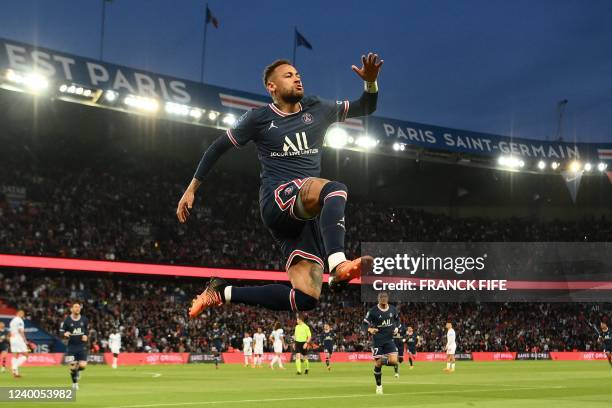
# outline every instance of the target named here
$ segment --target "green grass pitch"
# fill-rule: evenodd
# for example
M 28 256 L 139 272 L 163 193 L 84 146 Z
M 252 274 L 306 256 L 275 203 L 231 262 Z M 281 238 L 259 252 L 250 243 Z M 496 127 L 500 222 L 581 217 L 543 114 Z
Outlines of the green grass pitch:
M 424 407 L 435 408 L 458 407 L 514 407 L 563 408 L 612 407 L 612 370 L 606 361 L 588 362 L 521 361 L 517 362 L 459 362 L 455 374 L 442 373 L 443 363 L 419 363 L 413 371 L 402 365 L 400 379 L 394 379 L 392 367 L 383 367 L 383 384 L 385 395 L 376 395 L 371 363 L 346 363 L 334 365 L 329 373 L 321 363 L 311 364 L 310 375 L 295 376 L 293 363 L 285 370 L 253 369 L 235 365 L 223 365 L 217 370 L 211 364 L 172 366 L 139 366 L 121 367 L 115 370 L 107 366 L 90 366 L 83 373 L 76 403 L 0 403 L 0 408 L 4 405 L 15 407 L 121 407 L 125 408 L 204 407 L 306 407 L 310 408 L 351 407 Z M 66 367 L 26 367 L 22 369 L 23 379 L 14 379 L 7 373 L 0 375 L 0 386 L 70 386 L 70 378 Z

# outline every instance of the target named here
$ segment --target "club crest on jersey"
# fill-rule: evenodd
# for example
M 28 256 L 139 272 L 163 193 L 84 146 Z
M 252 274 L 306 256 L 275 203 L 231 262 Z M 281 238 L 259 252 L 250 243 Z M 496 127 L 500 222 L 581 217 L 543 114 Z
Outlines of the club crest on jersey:
M 291 196 L 291 195 L 293 192 L 293 186 L 287 186 L 289 187 L 285 188 L 284 193 L 286 196 Z
M 302 120 L 305 124 L 309 124 L 312 123 L 313 119 L 312 115 L 309 113 L 304 113 L 302 116 Z

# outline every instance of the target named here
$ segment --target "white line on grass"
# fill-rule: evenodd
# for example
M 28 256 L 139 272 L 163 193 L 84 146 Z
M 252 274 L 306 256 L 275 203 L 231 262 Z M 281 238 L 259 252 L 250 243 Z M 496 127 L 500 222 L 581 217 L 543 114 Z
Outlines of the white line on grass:
M 346 398 L 381 397 L 373 393 L 368 394 L 358 394 L 340 395 L 318 396 L 300 397 L 278 398 L 256 399 L 230 400 L 208 401 L 173 403 L 144 404 L 134 405 L 112 406 L 106 408 L 147 408 L 154 407 L 177 406 L 205 405 L 224 404 L 254 403 L 269 402 L 312 400 L 331 399 Z M 455 390 L 415 392 L 402 392 L 389 394 L 385 394 L 386 396 L 405 395 L 449 394 L 463 393 L 482 392 L 492 391 L 492 388 L 485 389 Z M 527 390 L 557 389 L 566 388 L 565 386 L 535 387 L 523 387 L 509 388 L 501 390 L 495 386 L 494 391 L 500 392 Z

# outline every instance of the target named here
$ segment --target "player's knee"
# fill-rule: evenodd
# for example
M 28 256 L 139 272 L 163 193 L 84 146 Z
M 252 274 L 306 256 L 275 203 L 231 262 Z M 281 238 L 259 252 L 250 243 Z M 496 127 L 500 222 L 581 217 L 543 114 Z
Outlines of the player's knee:
M 348 189 L 346 185 L 340 182 L 336 181 L 330 181 L 324 185 L 319 195 L 319 205 L 323 206 L 326 200 L 333 197 L 342 197 L 346 200 L 347 199 Z
M 296 312 L 299 311 L 308 311 L 314 309 L 317 305 L 319 299 L 304 293 L 297 289 L 292 289 L 290 295 L 291 309 Z
M 402 363 L 403 363 L 404 359 L 404 357 L 402 356 L 399 357 L 399 362 Z

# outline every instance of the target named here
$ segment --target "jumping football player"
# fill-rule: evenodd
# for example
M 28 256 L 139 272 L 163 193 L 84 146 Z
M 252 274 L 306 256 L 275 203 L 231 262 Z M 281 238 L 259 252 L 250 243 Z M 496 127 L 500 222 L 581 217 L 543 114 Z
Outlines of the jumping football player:
M 260 306 L 273 310 L 307 311 L 316 307 L 321 291 L 323 272 L 326 266 L 330 273 L 330 287 L 339 288 L 360 275 L 362 270 L 370 267 L 373 258 L 364 256 L 351 261 L 346 259 L 344 251 L 345 228 L 344 217 L 348 188 L 342 183 L 319 178 L 323 139 L 326 131 L 332 123 L 373 113 L 376 109 L 378 94 L 377 76 L 383 63 L 375 53 L 362 56 L 362 67 L 352 66 L 352 70 L 363 80 L 365 90 L 359 100 L 330 102 L 314 96 L 304 97 L 304 89 L 299 72 L 286 60 L 278 60 L 266 67 L 263 77 L 264 86 L 274 102 L 247 112 L 206 150 L 190 183 L 179 202 L 176 212 L 178 220 L 182 223 L 186 222 L 194 202 L 195 193 L 216 161 L 232 147 L 241 148 L 251 140 L 255 143 L 261 165 L 260 210 L 265 225 L 279 244 L 292 287 L 276 284 L 254 287 L 235 287 L 218 278 L 211 279 L 203 292 L 194 300 L 189 312 L 190 317 L 196 317 L 208 308 L 232 302 Z

